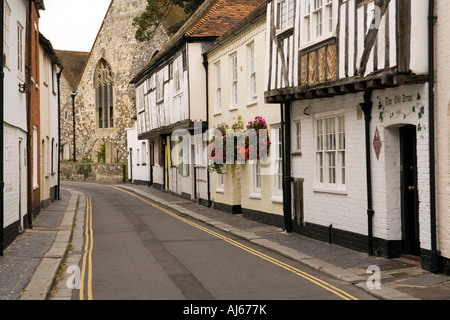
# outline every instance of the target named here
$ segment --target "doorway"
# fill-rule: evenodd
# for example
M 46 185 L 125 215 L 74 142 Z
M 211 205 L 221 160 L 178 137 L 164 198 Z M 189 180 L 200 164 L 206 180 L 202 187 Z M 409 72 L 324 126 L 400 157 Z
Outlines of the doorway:
M 402 240 L 403 244 L 402 249 L 402 253 L 408 255 L 420 255 L 419 221 L 417 178 L 417 136 L 416 127 L 412 125 L 408 125 L 400 128 L 400 157 L 401 171 L 401 194 L 402 230 Z

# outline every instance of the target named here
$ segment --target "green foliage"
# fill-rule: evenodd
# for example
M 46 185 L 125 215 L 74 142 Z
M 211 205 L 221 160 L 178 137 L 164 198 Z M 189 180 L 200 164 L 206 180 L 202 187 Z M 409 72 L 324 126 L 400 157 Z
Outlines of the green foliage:
M 98 162 L 103 163 L 105 163 L 105 154 L 106 156 L 105 149 L 105 144 L 104 142 L 101 146 L 100 150 L 97 154 L 98 160 Z
M 147 0 L 147 6 L 144 12 L 139 16 L 134 18 L 133 22 L 133 26 L 137 28 L 135 38 L 139 41 L 149 41 L 154 35 L 155 31 L 158 27 L 170 14 L 174 6 L 177 6 L 183 9 L 186 15 L 186 19 L 196 11 L 197 9 L 205 0 Z M 186 20 L 182 21 L 174 24 L 169 28 L 169 32 L 176 33 Z
M 91 175 L 92 171 L 92 166 L 89 164 L 85 164 L 87 165 L 77 165 L 77 174 L 82 175 L 83 175 L 85 180 Z

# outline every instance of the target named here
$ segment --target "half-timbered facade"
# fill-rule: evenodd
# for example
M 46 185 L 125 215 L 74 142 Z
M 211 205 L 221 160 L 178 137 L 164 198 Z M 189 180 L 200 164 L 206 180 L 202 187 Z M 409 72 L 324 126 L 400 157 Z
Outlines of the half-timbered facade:
M 154 55 L 149 64 L 136 75 L 132 81 L 136 89 L 137 131 L 138 137 L 146 146 L 148 175 L 134 176 L 133 182 L 147 183 L 161 189 L 173 192 L 188 199 L 194 199 L 202 203 L 209 203 L 208 169 L 203 157 L 206 153 L 206 141 L 203 141 L 202 134 L 207 128 L 207 73 L 203 54 L 214 42 L 217 38 L 254 10 L 260 2 L 249 0 L 206 0 L 176 34 L 172 38 L 170 42 Z M 134 160 L 142 158 L 143 149 L 128 150 Z M 197 127 L 201 142 L 194 143 L 194 132 Z M 133 175 L 139 171 L 134 169 Z
M 268 3 L 267 16 L 267 35 L 266 102 L 280 104 L 283 116 L 285 217 L 289 226 L 300 233 L 377 255 L 395 257 L 401 254 L 420 255 L 425 266 L 430 264 L 433 237 L 430 226 L 430 179 L 428 78 L 428 4 L 424 1 L 394 0 L 348 0 L 273 0 Z

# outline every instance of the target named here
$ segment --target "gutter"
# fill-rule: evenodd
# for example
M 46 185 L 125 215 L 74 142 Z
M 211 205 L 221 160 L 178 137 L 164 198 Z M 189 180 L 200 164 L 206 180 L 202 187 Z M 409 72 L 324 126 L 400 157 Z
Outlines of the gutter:
M 281 118 L 282 152 L 282 161 L 283 183 L 283 206 L 284 224 L 284 228 L 286 232 L 291 233 L 293 228 L 292 223 L 291 213 L 292 209 L 291 200 L 291 184 L 292 180 L 291 173 L 291 147 L 291 118 L 290 114 L 291 104 L 288 102 L 280 104 Z
M 431 271 L 436 274 L 439 270 L 438 259 L 437 242 L 436 219 L 436 198 L 435 175 L 435 98 L 434 92 L 435 86 L 435 56 L 434 49 L 435 45 L 434 36 L 434 24 L 437 18 L 435 15 L 435 0 L 429 0 L 428 32 L 428 51 L 429 87 L 429 126 L 430 130 L 429 139 L 430 176 L 430 210 L 431 244 Z
M 27 36 L 26 53 L 28 50 L 28 59 L 26 68 L 28 73 L 27 82 L 27 124 L 28 128 L 27 139 L 27 203 L 28 226 L 31 230 L 33 227 L 33 213 L 32 194 L 33 190 L 32 171 L 32 154 L 33 156 L 31 133 L 33 128 L 31 118 L 31 95 L 33 87 L 32 82 L 32 57 L 31 53 L 32 43 L 32 30 L 31 32 L 32 24 L 31 25 L 32 17 L 32 0 L 28 0 L 27 29 Z
M 4 68 L 3 53 L 1 58 L 0 81 L 0 130 L 1 134 L 0 145 L 0 205 L 0 256 L 3 256 L 4 248 L 4 139 L 4 87 Z M 4 22 L 4 1 L 0 1 L 0 10 L 1 14 L 0 21 L 0 25 L 3 26 Z M 3 32 L 0 32 L 0 36 L 1 52 L 3 52 L 4 37 Z
M 207 128 L 209 128 L 209 69 L 208 65 L 207 56 L 205 52 L 203 55 L 203 63 L 206 73 L 206 114 Z M 210 172 L 207 164 L 206 168 L 207 172 L 207 195 L 208 199 L 207 202 L 207 207 L 211 207 L 211 203 L 210 182 Z M 202 137 L 202 148 L 203 146 L 203 135 Z M 208 136 L 208 140 L 209 142 L 209 138 Z
M 75 124 L 75 98 L 77 94 L 77 92 L 73 92 L 71 93 L 72 101 L 72 107 L 73 125 L 73 161 L 76 162 L 76 144 L 75 129 L 76 131 Z
M 365 124 L 365 136 L 366 158 L 366 163 L 367 197 L 367 207 L 368 229 L 368 256 L 374 256 L 373 243 L 373 219 L 374 211 L 372 205 L 372 190 L 371 167 L 371 157 L 370 130 L 370 122 L 372 118 L 371 113 L 373 104 L 371 101 L 372 95 L 372 91 L 366 91 L 364 95 L 364 102 L 359 104 L 364 114 Z
M 58 97 L 58 151 L 57 149 L 58 157 L 58 167 L 57 172 L 58 170 L 58 174 L 57 181 L 58 179 L 57 186 L 58 184 L 56 198 L 57 200 L 61 200 L 60 195 L 60 171 L 61 151 L 60 153 L 61 147 L 61 125 L 60 116 L 61 112 L 60 91 L 60 80 L 62 73 L 64 69 L 62 66 L 60 70 L 57 74 Z

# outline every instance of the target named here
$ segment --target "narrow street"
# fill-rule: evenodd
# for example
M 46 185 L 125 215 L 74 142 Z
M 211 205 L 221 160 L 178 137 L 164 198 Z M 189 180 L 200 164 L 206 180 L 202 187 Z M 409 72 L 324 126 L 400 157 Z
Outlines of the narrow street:
M 72 299 L 99 300 L 245 300 L 361 300 L 375 299 L 372 296 L 346 283 L 335 280 L 274 253 L 181 215 L 119 187 L 77 183 L 70 186 L 87 195 L 86 233 L 83 258 L 80 263 L 81 277 L 81 289 L 73 291 Z

